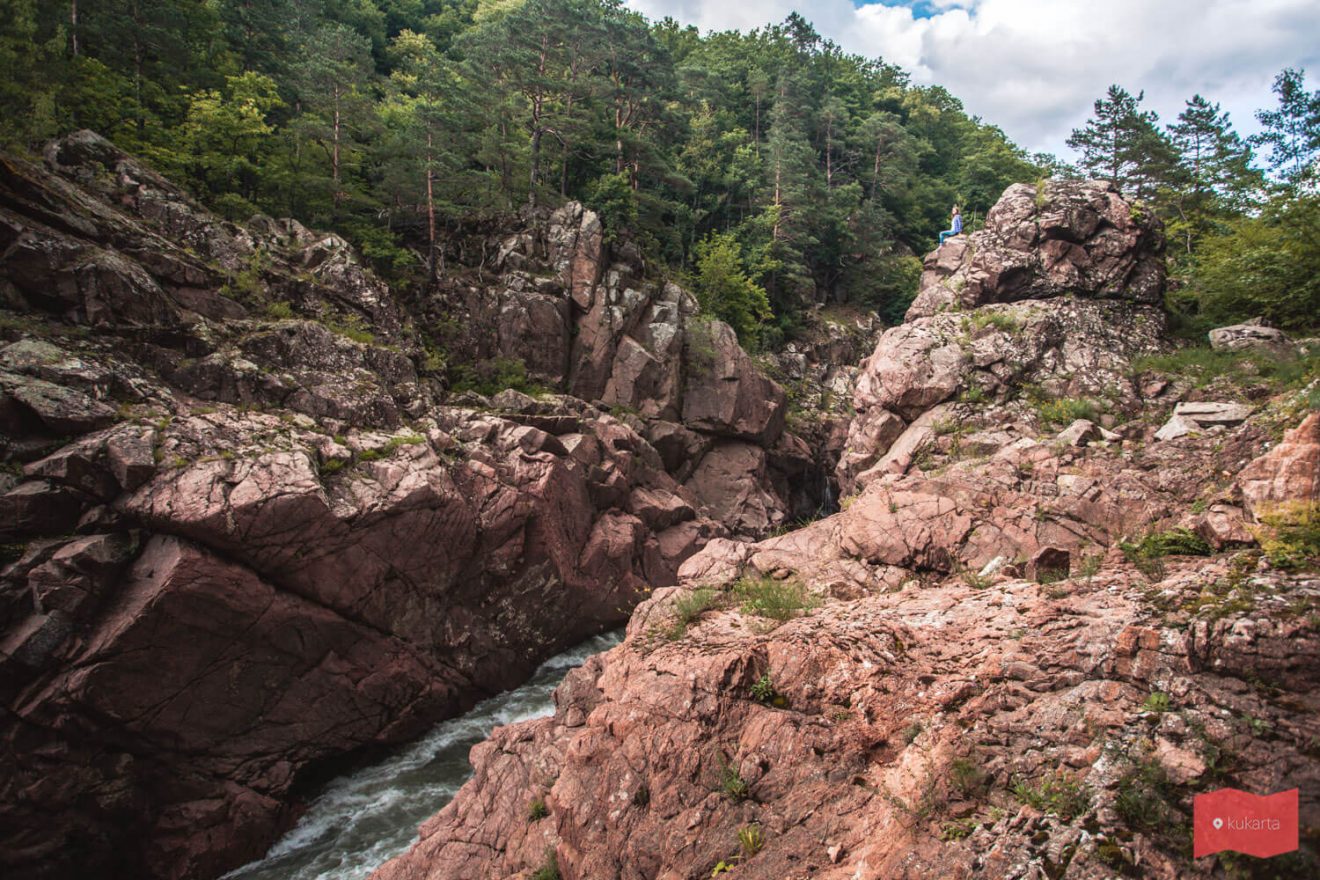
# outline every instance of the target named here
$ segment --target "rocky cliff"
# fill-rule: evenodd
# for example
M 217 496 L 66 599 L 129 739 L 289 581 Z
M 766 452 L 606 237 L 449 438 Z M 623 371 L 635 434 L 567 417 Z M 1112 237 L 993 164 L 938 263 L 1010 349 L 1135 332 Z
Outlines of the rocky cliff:
M 1311 411 L 1317 391 L 1207 382 L 1173 368 L 1159 307 L 1161 231 L 1109 188 L 1093 182 L 1010 188 L 980 231 L 933 254 L 908 322 L 885 332 L 855 381 L 854 418 L 839 463 L 842 511 L 758 544 L 715 538 L 680 567 L 680 586 L 659 591 L 633 613 L 625 642 L 572 674 L 557 692 L 555 716 L 501 729 L 471 753 L 476 774 L 456 799 L 422 827 L 415 848 L 379 870 L 377 880 L 544 877 L 691 880 L 713 876 L 874 880 L 882 878 L 1061 877 L 1315 876 L 1320 804 L 1320 702 L 1314 688 L 1320 656 L 1316 535 L 1320 416 Z M 1191 858 L 1191 797 L 1227 785 L 1264 793 L 1300 786 L 1303 851 L 1265 863 Z
M 6 552 L 0 598 L 0 870 L 20 877 L 211 877 L 259 855 L 295 814 L 301 788 L 346 758 L 405 738 L 524 677 L 545 656 L 622 621 L 650 589 L 676 583 L 678 567 L 714 536 L 760 536 L 819 503 L 791 487 L 803 472 L 828 473 L 835 461 L 785 430 L 789 400 L 722 324 L 701 319 L 691 296 L 675 285 L 648 281 L 636 255 L 613 260 L 595 216 L 577 206 L 513 221 L 515 231 L 494 232 L 493 262 L 454 260 L 438 289 L 395 292 L 364 268 L 344 239 L 265 217 L 240 226 L 218 220 L 149 168 L 87 131 L 51 145 L 40 162 L 0 157 L 0 420 L 5 470 L 0 482 L 0 539 Z M 448 388 L 455 366 L 511 360 L 545 388 L 485 394 Z

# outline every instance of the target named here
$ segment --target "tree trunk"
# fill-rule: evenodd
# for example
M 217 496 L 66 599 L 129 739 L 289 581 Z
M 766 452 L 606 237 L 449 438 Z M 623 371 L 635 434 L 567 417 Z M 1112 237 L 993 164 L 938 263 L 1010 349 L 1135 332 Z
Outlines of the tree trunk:
M 340 93 L 337 87 L 334 91 L 334 107 L 332 145 L 332 170 L 334 214 L 337 218 L 341 200 L 340 147 L 341 114 L 340 107 Z
M 826 167 L 827 189 L 832 188 L 832 119 L 827 123 L 826 134 Z
M 77 0 L 71 0 L 70 9 L 70 23 L 71 45 L 72 57 L 77 58 L 79 55 L 78 32 L 78 5 Z
M 755 98 L 755 112 L 754 143 L 755 153 L 758 159 L 760 158 L 760 126 L 761 104 L 761 96 L 758 94 Z
M 436 243 L 436 231 L 433 189 L 433 134 L 429 127 L 427 133 L 426 199 L 428 226 L 428 252 L 427 263 L 428 281 L 434 280 L 434 274 Z
M 540 127 L 533 129 L 530 140 L 528 208 L 535 208 L 537 204 L 536 190 L 539 182 L 539 170 L 541 143 L 543 133 Z

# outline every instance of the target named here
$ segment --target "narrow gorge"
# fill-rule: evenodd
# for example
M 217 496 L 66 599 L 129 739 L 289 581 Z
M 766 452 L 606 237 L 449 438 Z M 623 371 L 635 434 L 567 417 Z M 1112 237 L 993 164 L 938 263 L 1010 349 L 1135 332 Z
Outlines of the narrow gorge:
M 390 291 L 341 239 L 284 219 L 227 224 L 100 136 L 82 131 L 52 144 L 41 161 L 0 161 L 3 431 L 14 471 L 5 476 L 2 671 L 3 861 L 10 876 L 213 878 L 262 856 L 325 780 L 524 680 L 544 658 L 627 621 L 627 639 L 568 674 L 549 717 L 500 727 L 471 753 L 475 775 L 376 878 L 697 878 L 725 872 L 764 878 L 1189 876 L 1179 860 L 1190 794 L 1211 785 L 1301 786 L 1303 828 L 1317 827 L 1317 579 L 1284 559 L 1293 511 L 1320 494 L 1320 422 L 1303 391 L 1194 383 L 1169 368 L 1162 229 L 1104 183 L 1055 181 L 1010 187 L 977 232 L 932 253 L 906 321 L 885 331 L 861 313 L 821 314 L 811 339 L 755 359 L 679 285 L 649 277 L 638 253 L 604 243 L 599 218 L 579 205 L 526 213 L 518 230 L 475 229 L 452 238 L 444 283 L 432 291 Z M 1230 348 L 1305 354 L 1315 344 L 1247 325 L 1219 334 Z M 437 381 L 440 343 L 446 356 L 483 366 L 461 390 Z

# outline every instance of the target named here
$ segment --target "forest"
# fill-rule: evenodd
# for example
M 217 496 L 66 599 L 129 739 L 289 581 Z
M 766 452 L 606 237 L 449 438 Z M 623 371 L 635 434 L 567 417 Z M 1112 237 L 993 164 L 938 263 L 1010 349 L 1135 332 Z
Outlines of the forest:
M 1320 145 L 1320 91 L 1308 92 L 1302 71 L 1284 70 L 1274 84 L 1279 106 L 1260 111 L 1261 135 L 1244 140 L 1216 104 L 1198 95 L 1165 127 L 1129 92 L 1115 85 L 1095 105 L 1095 116 L 1070 139 L 1079 167 L 1021 150 L 942 87 L 917 85 L 895 65 L 846 53 L 799 15 L 748 33 L 700 33 L 671 19 L 651 22 L 614 0 L 107 0 L 95 3 L 0 0 L 0 142 L 27 151 L 75 127 L 95 129 L 144 157 L 226 217 L 242 221 L 259 211 L 341 231 L 395 284 L 417 284 L 439 271 L 440 242 L 462 223 L 577 198 L 600 212 L 609 238 L 632 240 L 656 270 L 680 276 L 752 346 L 773 348 L 799 331 L 805 314 L 817 304 L 850 302 L 898 322 L 914 291 L 920 260 L 958 203 L 973 231 L 1007 185 L 1056 175 L 1105 177 L 1142 200 L 1166 222 L 1176 281 L 1169 305 L 1188 327 L 1259 314 L 1290 328 L 1315 324 L 1320 310 L 1320 226 L 1315 167 Z

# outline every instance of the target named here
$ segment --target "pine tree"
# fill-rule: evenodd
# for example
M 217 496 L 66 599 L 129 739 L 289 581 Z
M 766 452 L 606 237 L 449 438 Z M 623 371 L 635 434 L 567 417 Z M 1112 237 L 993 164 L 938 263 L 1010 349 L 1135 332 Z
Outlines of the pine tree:
M 1081 153 L 1081 167 L 1093 175 L 1111 181 L 1122 191 L 1132 193 L 1151 190 L 1154 176 L 1151 167 L 1168 155 L 1154 156 L 1165 151 L 1155 124 L 1158 118 L 1155 113 L 1139 109 L 1145 92 L 1133 96 L 1118 85 L 1111 85 L 1105 97 L 1094 103 L 1094 116 L 1082 129 L 1075 129 L 1067 140 L 1067 145 Z
M 372 68 L 369 40 L 344 24 L 325 23 L 316 30 L 301 49 L 302 59 L 294 71 L 297 94 L 302 109 L 305 128 L 325 149 L 330 166 L 330 194 L 334 217 L 338 216 L 346 196 L 345 171 L 358 145 L 360 128 L 367 115 L 368 83 Z
M 1251 168 L 1251 149 L 1233 129 L 1227 113 L 1198 94 L 1189 99 L 1177 120 L 1168 129 L 1183 170 L 1183 185 L 1173 202 L 1178 214 L 1178 222 L 1169 231 L 1183 238 L 1185 252 L 1191 252 L 1197 240 L 1205 234 L 1217 218 L 1246 210 L 1252 203 L 1261 183 L 1259 174 Z
M 1299 185 L 1309 177 L 1316 177 L 1316 161 L 1320 154 L 1320 91 L 1306 92 L 1304 71 L 1288 68 L 1277 75 L 1272 89 L 1278 97 L 1278 109 L 1257 111 L 1256 117 L 1265 130 L 1251 138 L 1252 145 L 1269 147 L 1269 167 L 1290 184 Z

